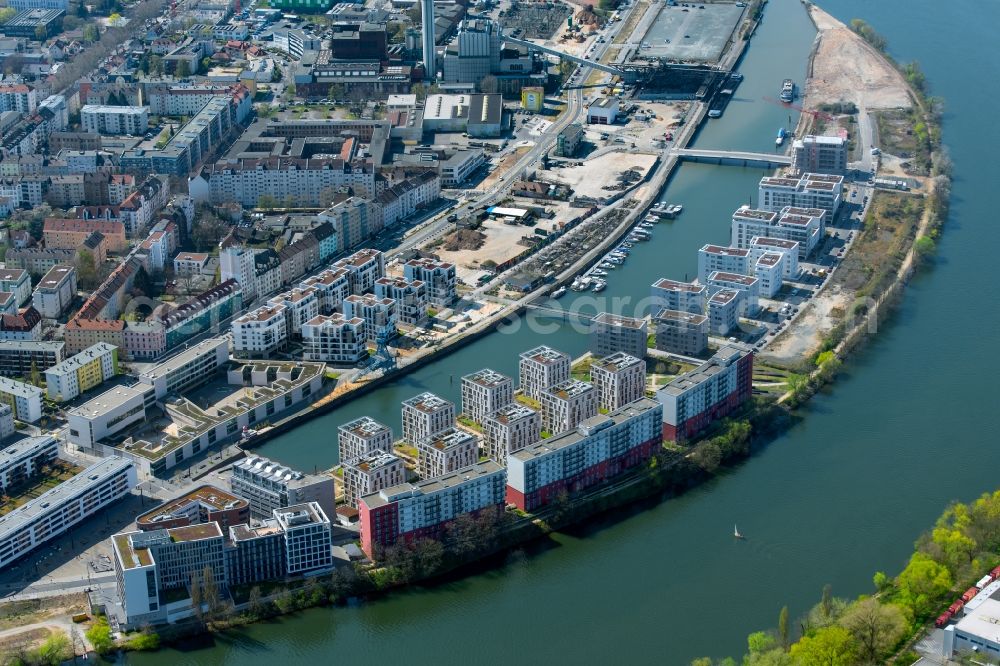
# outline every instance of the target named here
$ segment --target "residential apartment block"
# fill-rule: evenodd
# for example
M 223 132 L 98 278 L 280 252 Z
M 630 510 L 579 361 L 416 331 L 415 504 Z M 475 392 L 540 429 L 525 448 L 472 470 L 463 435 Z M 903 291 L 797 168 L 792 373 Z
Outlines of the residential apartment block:
M 794 173 L 801 175 L 806 173 L 843 175 L 847 172 L 848 158 L 848 141 L 844 137 L 807 135 L 802 138 L 794 140 L 792 146 L 792 169 Z
M 231 325 L 234 355 L 243 358 L 268 358 L 277 351 L 284 348 L 289 338 L 288 325 L 284 306 L 280 304 L 269 304 L 258 308 L 234 320 Z
M 785 279 L 796 279 L 800 273 L 799 262 L 799 244 L 793 241 L 764 237 L 753 237 L 749 246 L 751 261 L 755 264 L 764 253 L 779 253 L 782 257 L 782 274 Z
M 249 500 L 251 516 L 266 518 L 276 510 L 303 503 L 317 502 L 328 515 L 334 515 L 335 510 L 333 477 L 326 475 L 306 474 L 279 464 L 261 456 L 253 455 L 233 464 L 230 479 L 230 489 L 235 495 Z
M 621 352 L 640 358 L 645 357 L 647 346 L 647 324 L 645 319 L 638 319 L 602 312 L 597 315 L 591 322 L 590 335 L 590 350 L 595 356 L 602 357 Z
M 345 492 L 345 501 L 350 507 L 357 508 L 361 497 L 375 493 L 383 489 L 404 483 L 406 479 L 405 465 L 401 459 L 390 453 L 379 451 L 342 463 Z
M 707 295 L 706 286 L 697 284 L 682 282 L 661 278 L 651 286 L 651 298 L 654 304 L 653 309 L 664 308 L 670 310 L 699 314 L 704 312 Z
M 519 388 L 524 395 L 539 402 L 543 393 L 551 387 L 566 381 L 570 378 L 571 362 L 570 357 L 566 354 L 546 346 L 540 346 L 531 350 L 521 353 L 519 359 Z
M 359 505 L 362 549 L 370 559 L 379 557 L 384 549 L 397 543 L 442 536 L 445 527 L 459 516 L 473 514 L 491 507 L 498 511 L 503 510 L 504 498 L 505 470 L 492 460 L 457 470 L 448 475 L 415 483 L 404 483 L 361 498 Z
M 574 429 L 536 443 L 510 455 L 507 461 L 506 502 L 526 511 L 534 510 L 551 502 L 564 492 L 577 492 L 610 479 L 624 471 L 649 460 L 661 447 L 660 429 L 663 408 L 654 401 L 643 398 L 604 415 L 597 415 L 582 422 Z
M 592 417 L 598 413 L 598 394 L 593 385 L 574 379 L 569 379 L 544 390 L 541 395 L 541 415 L 543 432 L 547 432 L 553 435 L 573 429 L 582 421 Z
M 32 385 L 4 377 L 0 377 L 0 403 L 8 404 L 12 408 L 15 419 L 29 423 L 36 423 L 42 417 L 42 390 Z
M 418 280 L 424 283 L 429 304 L 438 309 L 451 307 L 457 299 L 457 278 L 454 264 L 427 258 L 409 260 L 404 266 L 404 277 L 408 280 Z
M 760 255 L 754 263 L 754 275 L 758 281 L 760 294 L 765 297 L 772 298 L 779 292 L 783 285 L 784 255 L 776 252 L 769 252 Z
M 461 384 L 462 406 L 462 414 L 476 423 L 482 424 L 486 417 L 509 404 L 514 400 L 514 391 L 512 378 L 487 368 L 462 377 Z
M 538 412 L 517 402 L 511 402 L 485 418 L 482 422 L 484 436 L 483 445 L 485 455 L 504 467 L 509 455 L 541 439 L 541 418 Z
M 465 431 L 450 427 L 418 442 L 416 446 L 418 452 L 417 461 L 417 473 L 423 478 L 431 478 L 441 476 L 473 464 L 478 460 L 479 442 L 478 438 Z
M 751 209 L 745 206 L 738 209 L 732 216 L 731 241 L 733 245 L 742 248 L 748 248 L 754 237 L 768 237 L 799 243 L 799 260 L 808 259 L 822 239 L 822 224 L 823 211 L 819 209 L 803 209 L 787 207 L 777 212 Z
M 418 280 L 411 281 L 401 277 L 392 278 L 384 277 L 375 282 L 374 295 L 376 299 L 394 301 L 397 314 L 397 321 L 408 326 L 419 327 L 426 325 L 428 318 L 428 300 L 424 283 Z
M 406 400 L 402 404 L 402 438 L 407 442 L 414 445 L 438 433 L 453 427 L 456 415 L 454 403 L 429 392 L 425 392 Z
M 103 135 L 123 135 L 142 136 L 148 129 L 148 108 L 139 106 L 115 106 L 93 105 L 83 105 L 80 111 L 80 120 L 84 131 L 96 133 Z
M 708 361 L 697 368 L 676 378 L 657 391 L 656 398 L 662 405 L 662 436 L 664 440 L 681 441 L 687 440 L 714 421 L 731 413 L 752 396 L 753 351 L 728 345 L 722 348 Z
M 644 397 L 646 386 L 646 365 L 642 360 L 621 351 L 592 362 L 590 369 L 591 382 L 597 393 L 599 410 L 612 411 Z
M 378 341 L 380 336 L 384 336 L 388 340 L 395 338 L 397 333 L 398 310 L 396 301 L 390 298 L 380 298 L 372 294 L 352 295 L 345 299 L 343 305 L 344 317 L 350 319 L 359 318 L 364 322 L 362 326 L 362 333 L 365 340 L 374 343 Z
M 366 416 L 364 416 L 338 427 L 338 461 L 344 462 L 373 455 L 379 452 L 392 453 L 393 435 L 390 427 Z
M 31 282 L 29 273 L 27 270 L 19 268 L 4 268 L 0 270 L 0 291 L 13 293 L 18 307 L 23 306 L 31 296 Z
M 77 354 L 45 371 L 47 397 L 54 402 L 66 402 L 114 377 L 119 372 L 118 361 L 118 348 L 105 342 L 101 342 Z
M 715 271 L 747 275 L 751 274 L 750 250 L 733 247 L 725 247 L 707 244 L 698 251 L 698 280 L 700 284 L 707 285 L 709 275 Z
M 34 369 L 41 372 L 61 362 L 65 357 L 65 343 L 52 341 L 7 341 L 0 341 L 0 376 L 4 377 L 17 378 L 29 377 Z
M 56 438 L 48 435 L 27 438 L 0 450 L 0 495 L 10 495 L 11 490 L 23 484 L 39 473 L 43 467 L 52 463 L 58 458 L 59 448 L 59 442 Z M 10 415 L 10 408 L 6 405 L 0 405 L 2 409 Z
M 665 309 L 661 309 L 653 315 L 652 321 L 655 339 L 655 348 L 660 351 L 685 355 L 699 355 L 707 348 L 709 324 L 708 317 L 704 315 Z
M 324 362 L 339 365 L 355 365 L 369 358 L 365 333 L 365 321 L 359 317 L 348 318 L 338 312 L 328 315 L 317 315 L 302 325 L 303 355 L 304 360 Z
M 740 290 L 726 288 L 716 291 L 708 301 L 708 309 L 709 330 L 713 335 L 726 336 L 738 326 L 741 307 L 743 300 Z
M 75 267 L 70 265 L 56 265 L 37 283 L 32 298 L 32 304 L 44 318 L 56 320 L 70 307 L 76 295 L 77 287 L 77 272 Z
M 249 502 L 215 486 L 206 484 L 198 487 L 164 503 L 136 517 L 136 527 L 141 531 L 149 531 L 209 523 L 218 523 L 223 532 L 228 531 L 229 527 L 248 523 L 250 519 Z
M 826 213 L 820 218 L 824 225 L 832 220 L 838 209 L 842 199 L 843 185 L 844 179 L 842 175 L 805 173 L 798 178 L 776 177 L 765 177 L 760 180 L 758 201 L 761 209 L 777 212 L 787 207 L 821 209 Z

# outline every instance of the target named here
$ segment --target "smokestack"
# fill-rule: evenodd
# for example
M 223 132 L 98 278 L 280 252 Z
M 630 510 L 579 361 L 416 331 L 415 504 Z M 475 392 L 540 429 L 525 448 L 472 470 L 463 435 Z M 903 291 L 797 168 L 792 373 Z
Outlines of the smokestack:
M 420 0 L 421 4 L 422 22 L 422 52 L 423 60 L 428 80 L 434 80 L 436 76 L 435 40 L 434 31 L 434 5 L 433 0 Z

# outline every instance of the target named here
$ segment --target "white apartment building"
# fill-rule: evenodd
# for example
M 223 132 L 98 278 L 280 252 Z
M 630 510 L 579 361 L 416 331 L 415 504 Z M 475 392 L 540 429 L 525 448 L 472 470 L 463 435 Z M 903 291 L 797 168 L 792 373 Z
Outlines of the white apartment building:
M 841 203 L 844 179 L 842 175 L 805 173 L 800 178 L 774 177 L 765 177 L 760 180 L 758 201 L 761 209 L 778 212 L 786 207 L 799 208 L 815 208 L 823 210 L 826 214 L 821 220 L 824 225 L 832 220 Z
M 267 358 L 278 350 L 284 348 L 288 339 L 288 325 L 284 306 L 279 304 L 262 306 L 234 320 L 231 326 L 233 342 L 233 351 L 235 356 L 247 358 Z
M 287 324 L 287 333 L 289 338 L 301 338 L 303 325 L 319 315 L 319 303 L 316 290 L 310 287 L 303 288 L 295 287 L 269 299 L 268 303 L 273 306 L 283 306 Z
M 221 250 L 219 256 L 221 281 L 224 282 L 231 279 L 235 280 L 239 285 L 246 303 L 252 302 L 257 296 L 257 283 L 255 267 L 254 251 L 250 248 L 232 245 Z
M 381 221 L 374 233 L 380 231 L 382 227 L 390 227 L 407 218 L 419 209 L 427 206 L 439 198 L 441 189 L 441 178 L 437 173 L 426 171 L 407 179 L 388 188 L 377 196 L 376 202 L 381 212 Z
M 484 447 L 484 454 L 502 466 L 506 465 L 508 455 L 537 442 L 541 439 L 541 419 L 538 412 L 517 402 L 511 402 L 483 419 Z
M 317 573 L 331 569 L 333 565 L 331 524 L 327 514 L 320 503 L 312 501 L 297 504 L 274 510 L 273 515 L 284 534 L 286 571 L 288 575 L 297 575 Z
M 404 277 L 409 280 L 419 280 L 426 285 L 428 303 L 435 308 L 450 308 L 457 299 L 457 286 L 456 270 L 454 264 L 427 258 L 409 260 L 404 266 Z
M 540 401 L 542 408 L 541 414 L 543 431 L 555 435 L 575 428 L 581 422 L 598 414 L 598 393 L 592 384 L 574 379 L 570 379 L 553 386 L 542 392 Z
M 54 402 L 65 402 L 73 399 L 82 393 L 97 386 L 116 375 L 118 371 L 118 348 L 106 342 L 99 342 L 45 371 L 47 397 Z
M 274 511 L 291 507 L 297 504 L 315 502 L 327 513 L 332 515 L 335 511 L 335 484 L 332 476 L 325 474 L 306 474 L 257 455 L 253 455 L 233 464 L 230 479 L 230 491 L 249 502 L 251 516 L 267 519 Z
M 0 442 L 4 441 L 15 434 L 16 430 L 14 420 L 14 413 L 12 408 L 7 404 L 0 404 Z
M 367 416 L 363 416 L 339 427 L 338 432 L 338 459 L 343 462 L 370 456 L 379 452 L 392 453 L 393 435 L 390 427 Z
M 707 284 L 708 276 L 715 271 L 749 275 L 753 265 L 750 260 L 750 250 L 733 247 L 725 247 L 707 244 L 698 251 L 698 279 L 701 284 Z
M 744 205 L 733 214 L 731 229 L 731 244 L 736 247 L 748 248 L 754 237 L 768 237 L 799 243 L 799 260 L 805 259 L 811 255 L 822 239 L 822 221 L 823 211 L 819 209 L 804 209 L 785 207 L 779 212 L 751 209 Z
M 28 271 L 24 269 L 14 268 L 4 268 L 0 270 L 0 291 L 13 293 L 18 307 L 22 306 L 32 295 L 30 275 Z
M 688 312 L 697 314 L 704 312 L 707 295 L 707 291 L 705 285 L 683 282 L 662 278 L 651 285 L 651 298 L 654 303 L 654 311 L 661 308 L 683 312 Z
M 442 476 L 474 464 L 478 461 L 479 453 L 479 439 L 468 432 L 451 427 L 417 443 L 416 447 L 418 452 L 417 472 L 422 478 L 427 479 Z
M 455 420 L 455 404 L 430 392 L 425 392 L 406 400 L 402 404 L 402 436 L 404 440 L 414 445 L 438 433 L 453 427 Z
M 377 299 L 392 300 L 396 303 L 397 318 L 400 323 L 415 327 L 422 327 L 426 325 L 428 320 L 428 302 L 425 284 L 418 280 L 410 280 L 400 277 L 383 277 L 376 281 L 374 294 Z
M 344 475 L 345 501 L 350 506 L 356 508 L 361 497 L 374 493 L 386 488 L 404 483 L 406 479 L 405 465 L 401 459 L 390 453 L 379 451 L 371 454 L 342 463 Z
M 491 369 L 486 368 L 462 377 L 461 384 L 462 414 L 477 423 L 482 424 L 487 416 L 513 402 L 514 396 L 513 379 Z
M 732 289 L 738 291 L 740 295 L 740 303 L 739 310 L 740 316 L 751 316 L 759 310 L 760 283 L 757 278 L 739 274 L 718 272 L 710 274 L 706 284 L 709 294 L 713 294 L 722 289 Z
M 519 361 L 519 388 L 524 395 L 536 401 L 540 401 L 543 393 L 551 387 L 566 381 L 570 378 L 571 360 L 567 354 L 543 345 L 520 354 Z
M 262 196 L 268 196 L 279 202 L 292 201 L 302 207 L 321 208 L 329 203 L 328 194 L 346 186 L 363 196 L 374 196 L 376 192 L 375 172 L 371 164 L 349 163 L 339 159 L 304 159 L 285 157 L 274 157 L 261 159 L 245 159 L 234 162 L 221 162 L 204 167 L 195 186 L 200 192 L 207 188 L 209 200 L 214 204 L 236 201 L 245 206 L 256 207 Z
M 388 339 L 395 338 L 397 331 L 397 321 L 398 317 L 396 301 L 390 298 L 380 298 L 372 294 L 365 294 L 360 296 L 352 294 L 345 299 L 343 306 L 345 318 L 359 318 L 364 321 L 363 330 L 364 340 L 371 342 L 376 342 L 379 335 L 386 335 Z
M 38 473 L 42 467 L 49 464 L 58 458 L 59 448 L 59 441 L 54 437 L 47 435 L 25 438 L 12 445 L 0 450 L 0 494 L 6 495 L 11 487 L 19 485 Z M 8 405 L 0 405 L 0 415 L 6 415 L 11 421 L 11 430 L 13 430 L 12 419 L 12 411 Z
M 36 423 L 42 417 L 42 390 L 32 385 L 5 377 L 0 377 L 0 401 L 12 407 L 15 419 L 29 423 Z
M 691 356 L 700 354 L 706 349 L 709 328 L 708 317 L 704 315 L 662 308 L 651 316 L 655 337 L 655 348 L 660 351 Z
M 131 462 L 119 457 L 112 456 L 94 463 L 72 478 L 49 490 L 38 497 L 0 517 L 0 570 L 5 567 L 47 542 L 63 534 L 71 528 L 128 494 L 137 483 L 136 472 Z
M 141 384 L 134 387 L 118 386 L 95 397 L 83 404 L 67 410 L 69 431 L 68 441 L 79 449 L 91 452 L 98 452 L 98 442 L 145 420 L 147 408 L 151 407 L 156 403 L 155 390 L 152 386 Z
M 782 257 L 782 274 L 785 279 L 793 279 L 798 277 L 800 271 L 799 266 L 799 246 L 797 242 L 774 238 L 762 237 L 755 237 L 751 240 L 749 248 L 751 255 L 751 260 L 754 264 L 763 254 L 772 253 L 779 253 Z
M 759 282 L 759 292 L 761 296 L 772 298 L 779 292 L 783 284 L 783 254 L 775 252 L 769 252 L 761 255 L 754 264 L 754 275 Z
M 711 333 L 721 336 L 727 336 L 729 332 L 737 327 L 742 299 L 739 291 L 734 289 L 721 289 L 713 294 L 708 303 L 708 309 L 709 329 Z
M 80 109 L 81 123 L 84 131 L 105 135 L 124 135 L 141 136 L 148 131 L 148 107 L 136 106 L 117 106 L 91 105 L 87 104 Z
M 792 146 L 792 171 L 799 175 L 807 173 L 845 175 L 848 165 L 848 143 L 846 138 L 831 136 L 825 136 L 808 135 L 800 139 L 794 139 Z
M 331 269 L 342 269 L 346 271 L 351 295 L 361 295 L 374 290 L 374 286 L 377 280 L 385 276 L 385 270 L 384 255 L 381 251 L 369 248 L 365 248 L 355 252 L 351 255 L 332 264 Z
M 343 302 L 350 294 L 350 284 L 347 270 L 340 268 L 331 268 L 323 271 L 316 275 L 306 279 L 300 284 L 304 287 L 308 287 L 316 290 L 320 313 L 326 315 L 342 311 Z
M 32 304 L 45 319 L 58 319 L 71 304 L 76 295 L 77 285 L 77 277 L 76 268 L 72 266 L 59 264 L 49 270 L 36 286 L 32 296 Z
M 204 340 L 139 374 L 139 382 L 153 387 L 156 399 L 160 400 L 170 394 L 182 395 L 208 382 L 224 369 L 229 360 L 229 343 L 226 337 L 217 337 Z
M 612 411 L 644 397 L 646 388 L 646 369 L 643 361 L 633 356 L 620 352 L 606 357 L 592 363 L 590 370 L 591 383 L 597 391 L 598 409 Z
M 618 352 L 622 352 L 641 358 L 645 356 L 647 345 L 647 324 L 645 319 L 640 319 L 618 315 L 607 312 L 601 312 L 592 320 L 590 328 L 590 350 L 595 356 L 602 357 Z
M 349 319 L 338 313 L 327 315 L 318 315 L 303 324 L 301 331 L 303 343 L 303 359 L 310 361 L 321 361 L 341 365 L 354 365 L 368 358 L 368 352 L 364 329 L 364 320 L 357 317 Z
M 37 110 L 38 104 L 36 90 L 27 85 L 19 83 L 7 83 L 0 86 L 0 112 L 15 111 L 25 115 L 33 114 Z

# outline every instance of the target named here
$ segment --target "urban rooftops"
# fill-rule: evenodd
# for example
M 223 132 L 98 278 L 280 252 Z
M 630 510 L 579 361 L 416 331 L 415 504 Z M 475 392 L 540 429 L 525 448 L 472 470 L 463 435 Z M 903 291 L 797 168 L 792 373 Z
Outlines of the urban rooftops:
M 654 319 L 660 321 L 670 321 L 698 326 L 706 321 L 707 317 L 704 315 L 662 308 L 654 315 Z M 717 294 L 726 291 L 733 291 L 731 290 L 720 290 Z
M 536 411 L 527 406 L 517 402 L 513 402 L 502 407 L 487 417 L 505 425 L 537 414 Z
M 592 320 L 597 323 L 639 330 L 645 325 L 645 321 L 643 320 L 605 312 L 601 312 Z
M 745 257 L 749 255 L 749 250 L 732 247 L 725 247 L 711 244 L 707 244 L 701 248 L 701 251 L 711 254 L 723 256 L 732 256 Z
M 528 360 L 547 365 L 563 361 L 568 358 L 564 353 L 543 345 L 520 354 L 520 358 L 524 360 Z
M 403 401 L 403 405 L 413 408 L 426 413 L 432 413 L 448 407 L 452 404 L 448 401 L 430 392 L 425 392 Z
M 567 399 L 579 396 L 594 390 L 594 388 L 592 384 L 575 379 L 570 379 L 552 386 L 546 392 L 562 399 Z
M 424 444 L 442 451 L 466 444 L 476 439 L 474 436 L 463 430 L 452 427 L 435 434 L 428 438 Z
M 196 504 L 199 514 L 203 510 L 218 511 L 236 509 L 249 506 L 248 501 L 244 499 L 211 485 L 202 485 L 194 490 L 167 502 L 137 517 L 136 522 L 138 526 L 154 526 L 158 523 L 177 518 L 187 514 Z
M 501 472 L 504 468 L 493 461 L 484 461 L 442 476 L 413 483 L 406 483 L 386 488 L 374 494 L 361 498 L 370 509 L 410 497 L 430 494 L 463 484 L 475 478 Z
M 461 379 L 466 380 L 487 388 L 491 388 L 499 386 L 511 381 L 511 379 L 505 375 L 488 368 L 485 368 L 465 376 Z
M 705 286 L 692 283 L 683 282 L 662 278 L 653 283 L 653 287 L 660 289 L 671 291 L 676 291 L 694 293 L 700 293 L 705 290 Z
M 644 362 L 632 355 L 619 351 L 593 362 L 592 367 L 597 367 L 611 372 L 615 372 L 639 365 Z
M 381 423 L 368 416 L 363 416 L 348 423 L 341 426 L 340 430 L 351 433 L 360 438 L 370 438 L 390 430 L 389 426 Z

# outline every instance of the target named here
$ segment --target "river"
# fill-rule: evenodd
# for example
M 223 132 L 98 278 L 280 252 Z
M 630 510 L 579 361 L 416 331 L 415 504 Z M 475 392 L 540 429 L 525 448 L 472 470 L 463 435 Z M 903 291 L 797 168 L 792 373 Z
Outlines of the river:
M 934 269 L 913 281 L 901 308 L 872 345 L 847 364 L 833 391 L 811 401 L 800 424 L 742 465 L 678 499 L 556 539 L 552 549 L 512 556 L 502 568 L 427 589 L 416 589 L 358 607 L 314 610 L 218 637 L 213 648 L 130 656 L 127 663 L 154 666 L 165 664 L 310 664 L 322 661 L 459 664 L 508 662 L 685 664 L 698 655 L 742 655 L 748 632 L 776 625 L 779 608 L 788 604 L 794 618 L 818 599 L 824 583 L 846 597 L 870 591 L 873 572 L 900 570 L 915 540 L 951 499 L 966 500 L 997 486 L 991 460 L 997 438 L 995 390 L 985 380 L 999 369 L 992 334 L 1000 322 L 991 277 L 975 277 L 994 268 L 976 225 L 993 223 L 989 208 L 975 196 L 1000 181 L 1000 166 L 983 154 L 983 147 L 998 144 L 993 114 L 1000 92 L 986 73 L 1000 69 L 992 31 L 1000 17 L 1000 5 L 959 0 L 946 5 L 928 0 L 824 0 L 820 4 L 843 21 L 862 16 L 888 38 L 894 57 L 921 60 L 935 93 L 947 99 L 945 137 L 957 166 L 952 211 Z M 460 375 L 486 365 L 511 374 L 519 351 L 544 342 L 576 355 L 585 350 L 586 338 L 563 325 L 545 336 L 523 326 L 513 334 L 495 334 L 264 446 L 261 452 L 303 470 L 336 463 L 335 426 L 363 413 L 399 427 L 399 400 L 428 389 L 457 400 Z M 663 226 L 611 278 L 605 297 L 641 299 L 656 276 L 684 278 L 696 272 L 696 249 L 705 242 L 726 242 L 730 212 L 755 193 L 760 170 L 685 164 L 669 184 L 666 199 L 686 205 L 680 220 Z M 773 0 L 740 70 L 747 76 L 723 118 L 710 123 L 698 138 L 697 146 L 771 150 L 776 129 L 787 122 L 787 111 L 763 101 L 787 75 L 801 81 L 813 30 L 797 0 Z M 734 521 L 750 539 L 736 543 L 730 535 Z

